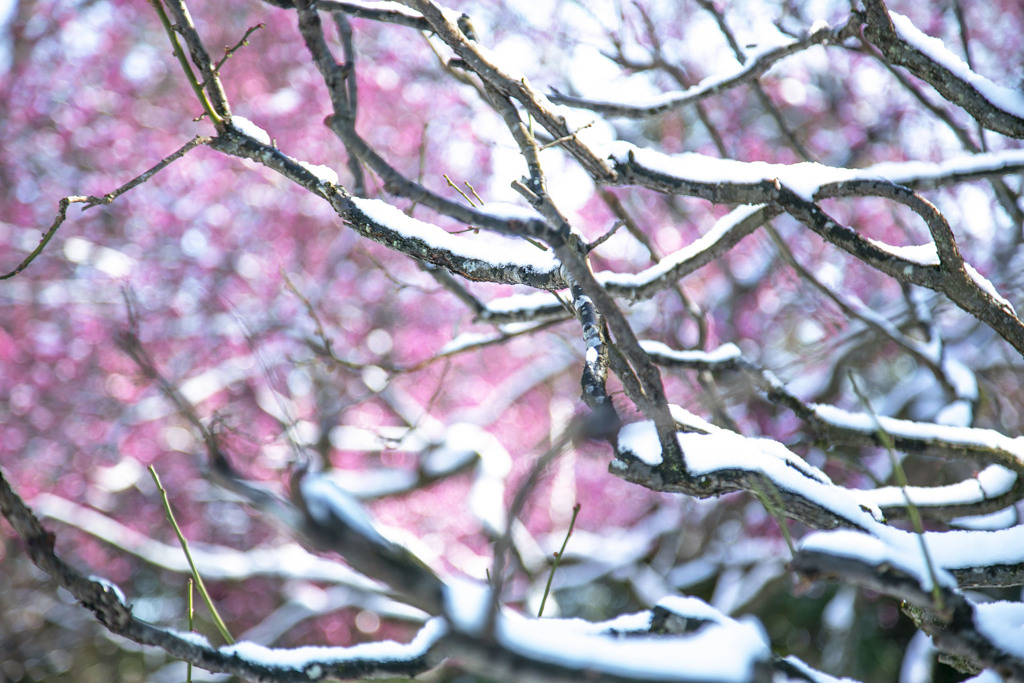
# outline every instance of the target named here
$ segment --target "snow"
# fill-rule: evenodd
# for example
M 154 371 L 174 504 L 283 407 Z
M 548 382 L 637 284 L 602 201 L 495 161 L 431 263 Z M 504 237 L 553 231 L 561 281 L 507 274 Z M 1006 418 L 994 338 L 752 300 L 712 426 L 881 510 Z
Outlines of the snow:
M 691 596 L 669 595 L 656 602 L 656 606 L 677 615 L 702 621 L 721 623 L 730 620 L 727 616 L 702 600 Z
M 813 162 L 803 162 L 795 164 L 773 164 L 765 162 L 744 162 L 692 153 L 669 155 L 623 142 L 618 142 L 611 145 L 613 160 L 625 166 L 630 160 L 643 167 L 662 174 L 702 184 L 724 183 L 729 184 L 752 185 L 776 180 L 805 200 L 812 201 L 815 193 L 825 184 L 850 180 L 859 177 L 860 172 L 849 169 L 832 167 Z
M 128 603 L 126 596 L 120 588 L 113 582 L 103 577 L 96 575 L 89 575 L 88 579 L 103 586 L 105 590 L 113 593 L 122 604 L 127 605 Z
M 846 489 L 834 485 L 824 473 L 806 462 L 779 442 L 764 438 L 748 438 L 727 430 L 722 430 L 713 434 L 677 434 L 678 442 L 683 451 L 686 465 L 691 477 L 729 470 L 737 470 L 762 473 L 781 489 L 791 491 L 847 520 L 864 528 L 873 528 L 884 517 L 877 507 L 861 503 Z M 773 492 L 764 492 L 770 496 Z
M 236 580 L 262 576 L 319 581 L 354 587 L 364 590 L 375 590 L 377 584 L 354 572 L 344 565 L 312 554 L 295 543 L 253 548 L 243 551 L 191 542 L 190 552 L 201 574 L 209 580 Z M 110 518 L 95 510 L 50 494 L 41 494 L 33 499 L 32 506 L 38 513 L 81 529 L 95 537 L 133 554 L 153 565 L 175 572 L 188 573 L 190 569 L 179 545 L 161 543 Z
M 424 625 L 410 643 L 404 644 L 393 641 L 383 641 L 360 644 L 348 647 L 308 646 L 293 648 L 271 648 L 245 641 L 219 648 L 222 654 L 239 657 L 267 668 L 302 671 L 313 677 L 310 672 L 314 667 L 362 660 L 379 661 L 394 661 L 411 660 L 426 654 L 431 647 L 447 633 L 446 622 L 440 618 L 433 618 Z
M 999 293 L 991 282 L 983 276 L 971 265 L 965 262 L 964 267 L 968 274 L 975 283 L 1001 305 L 1016 315 L 1015 310 L 1011 303 Z
M 239 115 L 232 115 L 230 121 L 231 126 L 237 131 L 266 145 L 271 145 L 271 138 L 267 132 L 249 120 Z
M 863 528 L 874 528 L 884 517 L 878 507 L 869 501 L 859 500 L 853 492 L 833 484 L 825 474 L 805 461 L 780 443 L 771 439 L 746 437 L 724 429 L 719 429 L 711 433 L 677 433 L 677 440 L 683 452 L 689 476 L 699 476 L 730 470 L 761 473 L 782 489 L 792 492 Z M 661 447 L 653 421 L 643 421 L 626 425 L 619 433 L 618 446 L 619 452 L 627 452 L 651 467 L 659 466 L 663 460 Z
M 1001 86 L 976 73 L 958 56 L 946 48 L 943 42 L 922 32 L 906 17 L 895 12 L 889 11 L 892 22 L 900 38 L 923 53 L 929 58 L 949 70 L 955 76 L 970 85 L 994 106 L 1015 116 L 1024 118 L 1024 94 L 1017 90 Z
M 1017 473 L 998 465 L 991 465 L 980 472 L 973 478 L 946 486 L 926 487 L 909 486 L 904 488 L 890 486 L 854 492 L 856 498 L 864 503 L 884 507 L 904 507 L 908 496 L 912 504 L 920 506 L 967 505 L 999 496 L 1011 490 L 1017 479 Z
M 643 340 L 639 343 L 645 352 L 667 359 L 683 363 L 704 364 L 711 365 L 724 363 L 740 359 L 742 354 L 738 346 L 730 342 L 709 351 L 689 350 L 683 351 L 675 350 L 661 342 L 649 340 Z
M 975 621 L 978 631 L 1001 650 L 1019 658 L 1024 657 L 1024 604 L 1017 602 L 999 601 L 975 605 Z
M 662 448 L 653 421 L 641 421 L 626 425 L 620 430 L 618 437 L 618 447 L 620 451 L 627 451 L 650 467 L 658 467 L 663 461 Z
M 1005 683 L 1005 679 L 993 670 L 988 668 L 977 675 L 963 681 L 963 683 Z
M 369 515 L 361 504 L 350 494 L 329 477 L 315 473 L 304 476 L 300 483 L 301 495 L 307 510 L 317 523 L 326 526 L 337 527 L 339 522 L 368 540 L 383 546 L 391 546 L 390 542 L 378 531 Z
M 609 79 L 591 79 L 587 85 L 593 85 L 596 80 L 602 80 L 601 86 L 584 88 L 591 93 L 585 100 L 595 104 L 597 109 L 612 108 L 608 113 L 612 116 L 640 117 L 680 107 L 693 100 L 705 97 L 708 92 L 731 86 L 735 82 L 745 78 L 753 71 L 760 71 L 763 67 L 759 60 L 784 58 L 787 50 L 793 51 L 802 42 L 788 39 L 780 35 L 770 37 L 761 33 L 762 44 L 746 53 L 746 61 L 743 65 L 736 64 L 734 56 L 730 59 L 732 65 L 703 79 L 695 85 L 684 90 L 673 90 L 647 94 L 645 88 L 637 89 L 628 81 L 624 83 L 613 78 L 614 73 L 609 73 Z M 829 29 L 827 22 L 815 22 L 810 33 Z M 604 55 L 600 53 L 594 57 Z
M 454 577 L 445 584 L 443 591 L 445 614 L 457 631 L 470 635 L 480 635 L 485 628 L 492 601 L 491 589 L 484 583 Z
M 383 11 L 404 16 L 411 19 L 417 19 L 422 18 L 422 15 L 399 2 L 394 0 L 346 0 L 346 3 L 357 8 L 373 11 Z M 454 22 L 454 19 L 448 18 Z
M 595 624 L 576 619 L 531 619 L 508 613 L 499 621 L 498 634 L 501 642 L 508 649 L 533 659 L 584 671 L 596 671 L 637 680 L 662 680 L 691 681 L 695 680 L 752 681 L 755 664 L 770 657 L 767 639 L 760 625 L 754 621 L 719 623 L 710 623 L 695 633 L 678 636 L 635 636 L 620 638 L 603 634 L 611 622 Z
M 517 294 L 503 297 L 489 301 L 486 305 L 489 312 L 497 314 L 505 314 L 523 311 L 531 311 L 540 307 L 558 306 L 561 310 L 561 304 L 555 296 L 548 292 L 535 292 L 526 294 Z
M 913 185 L 950 176 L 978 174 L 1003 171 L 1024 164 L 1024 149 L 1009 149 L 1000 151 L 948 159 L 938 162 L 911 161 L 901 162 L 882 162 L 865 168 L 860 171 L 868 177 L 873 176 L 886 178 L 898 184 Z
M 534 209 L 510 203 L 502 202 L 489 202 L 478 210 L 500 220 L 513 221 L 521 221 L 525 222 L 534 221 L 545 221 L 544 217 Z
M 808 31 L 809 35 L 813 35 L 821 31 L 830 30 L 830 25 L 828 21 L 822 18 L 819 18 L 812 23 Z
M 703 418 L 675 404 L 669 404 L 670 413 L 673 419 L 688 430 L 697 431 L 704 433 L 714 433 L 724 431 L 724 429 L 712 424 Z
M 858 683 L 853 679 L 844 677 L 840 678 L 818 671 L 809 667 L 806 663 L 794 656 L 790 655 L 784 658 L 785 661 L 803 674 L 806 680 L 812 683 Z M 778 678 L 773 680 L 782 680 Z M 792 679 L 786 678 L 787 681 Z
M 930 554 L 938 565 L 947 569 L 959 569 L 972 567 L 1010 565 L 1024 563 L 1024 526 L 1016 526 L 1010 528 L 991 531 L 985 530 L 957 530 L 942 532 L 928 532 L 924 534 Z M 909 532 L 888 529 L 891 543 L 896 535 L 911 536 Z
M 328 166 L 311 164 L 300 160 L 298 163 L 311 173 L 318 178 L 321 184 L 330 185 L 337 185 L 339 182 L 339 177 L 336 171 Z
M 829 405 L 811 403 L 810 407 L 819 418 L 836 427 L 858 432 L 874 434 L 880 428 L 891 436 L 940 443 L 945 442 L 956 447 L 973 448 L 985 451 L 1002 451 L 1009 454 L 1019 463 L 1024 464 L 1024 437 L 1011 438 L 990 429 L 949 426 L 898 419 L 884 416 L 875 416 L 865 413 L 854 413 Z
M 857 558 L 876 567 L 886 563 L 914 577 L 925 590 L 931 590 L 932 582 L 928 565 L 930 561 L 940 585 L 955 589 L 957 583 L 949 571 L 983 567 L 1011 566 L 1024 563 L 1024 527 L 1019 526 L 995 531 L 971 530 L 959 530 L 940 532 L 926 532 L 922 535 L 879 524 L 871 528 L 871 533 L 847 530 L 816 532 L 805 537 L 799 544 L 799 549 L 820 552 L 839 557 Z M 927 550 L 928 561 L 922 551 L 922 541 Z
M 674 268 L 694 258 L 714 245 L 739 224 L 762 210 L 765 205 L 744 205 L 734 209 L 718 220 L 710 230 L 690 244 L 670 254 L 654 265 L 636 274 L 626 274 L 606 272 L 598 273 L 596 277 L 603 284 L 610 284 L 625 287 L 639 287 L 669 275 Z
M 668 597 L 658 603 L 665 609 L 711 622 L 699 631 L 681 636 L 642 636 L 634 633 L 650 628 L 650 611 L 623 615 L 605 622 L 589 622 L 579 619 L 535 619 L 503 610 L 495 616 L 495 634 L 502 647 L 531 659 L 573 669 L 618 675 L 637 680 L 751 680 L 753 667 L 770 655 L 766 636 L 757 621 L 733 621 L 695 598 Z M 484 583 L 455 579 L 445 587 L 445 611 L 454 631 L 478 636 L 485 627 L 491 604 L 491 591 Z M 623 632 L 633 633 L 628 639 L 615 634 Z
M 799 550 L 804 551 L 820 552 L 835 557 L 845 557 L 859 560 L 876 567 L 886 565 L 897 569 L 914 577 L 924 590 L 930 590 L 933 584 L 928 566 L 929 559 L 935 571 L 935 576 L 939 584 L 948 588 L 956 588 L 957 584 L 953 576 L 941 567 L 930 553 L 927 561 L 922 551 L 919 538 L 914 538 L 912 543 L 891 543 L 879 537 L 856 531 L 843 529 L 834 531 L 812 533 L 799 542 Z M 903 535 L 912 536 L 907 532 L 898 532 Z
M 408 216 L 397 208 L 383 201 L 353 197 L 351 202 L 370 220 L 409 239 L 421 240 L 432 250 L 451 252 L 456 257 L 484 262 L 489 269 L 509 266 L 527 268 L 542 273 L 555 271 L 560 265 L 550 251 L 541 250 L 528 242 L 483 232 L 475 237 L 452 235 L 439 227 Z
M 631 153 L 635 164 L 662 174 L 696 183 L 717 183 L 754 184 L 775 179 L 805 199 L 810 200 L 821 187 L 832 183 L 883 179 L 906 185 L 937 185 L 947 178 L 1012 172 L 1024 165 L 1024 149 L 1012 149 L 951 159 L 938 163 L 916 161 L 902 162 L 883 162 L 860 169 L 849 169 L 808 162 L 787 165 L 762 162 L 744 162 L 690 153 L 671 155 L 621 142 L 616 142 L 609 146 L 612 158 L 619 164 L 627 163 Z
M 864 238 L 869 242 L 876 247 L 900 259 L 926 266 L 934 266 L 940 263 L 936 248 L 933 243 L 929 243 L 921 245 L 903 246 L 895 246 L 870 238 Z

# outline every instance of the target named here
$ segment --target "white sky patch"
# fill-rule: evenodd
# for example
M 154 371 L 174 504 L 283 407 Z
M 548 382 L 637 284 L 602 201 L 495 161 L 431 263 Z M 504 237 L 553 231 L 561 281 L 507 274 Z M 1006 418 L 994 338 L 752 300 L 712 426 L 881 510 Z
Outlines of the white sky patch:
M 524 222 L 538 220 L 543 221 L 544 219 L 535 209 L 507 202 L 489 202 L 478 210 L 500 220 L 515 220 Z
M 544 251 L 525 241 L 505 237 L 484 231 L 473 237 L 452 235 L 439 227 L 408 216 L 398 209 L 383 201 L 370 199 L 352 198 L 354 205 L 371 220 L 406 237 L 418 239 L 428 244 L 431 248 L 450 252 L 456 256 L 485 262 L 496 268 L 505 265 L 528 268 L 541 272 L 551 272 L 560 266 L 550 250 Z
M 962 80 L 972 86 L 986 99 L 996 107 L 1018 117 L 1024 117 L 1024 94 L 1017 90 L 998 85 L 990 80 L 972 71 L 961 58 L 949 50 L 941 40 L 927 35 L 921 31 L 905 16 L 891 11 L 889 13 L 896 31 L 903 40 L 915 47 L 934 61 L 940 64 Z
M 239 132 L 260 142 L 266 145 L 271 145 L 271 139 L 269 134 L 264 130 L 248 119 L 233 113 L 231 120 L 231 126 Z

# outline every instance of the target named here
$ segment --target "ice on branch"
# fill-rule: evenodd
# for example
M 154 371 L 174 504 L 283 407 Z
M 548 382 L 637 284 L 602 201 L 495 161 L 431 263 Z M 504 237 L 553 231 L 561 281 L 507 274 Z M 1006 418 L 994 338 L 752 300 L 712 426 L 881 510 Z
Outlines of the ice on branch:
M 1017 90 L 999 85 L 973 71 L 961 58 L 949 50 L 940 39 L 929 36 L 918 29 L 906 16 L 890 11 L 889 15 L 900 38 L 952 73 L 958 78 L 971 86 L 994 106 L 1017 117 L 1024 118 L 1024 94 Z

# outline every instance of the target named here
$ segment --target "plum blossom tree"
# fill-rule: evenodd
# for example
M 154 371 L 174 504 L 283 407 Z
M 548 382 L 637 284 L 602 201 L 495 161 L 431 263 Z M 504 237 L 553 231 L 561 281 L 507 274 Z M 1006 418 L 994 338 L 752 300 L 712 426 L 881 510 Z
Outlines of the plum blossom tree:
M 1024 12 L 1018 2 L 668 2 L 438 3 L 433 0 L 236 0 L 190 9 L 183 0 L 17 1 L 8 8 L 0 57 L 0 197 L 0 510 L 6 520 L 0 554 L 0 671 L 7 680 L 205 680 L 304 681 L 433 675 L 437 680 L 830 681 L 834 679 L 1024 681 L 1024 493 L 1022 268 L 1024 137 Z M 193 608 L 192 579 L 214 607 Z

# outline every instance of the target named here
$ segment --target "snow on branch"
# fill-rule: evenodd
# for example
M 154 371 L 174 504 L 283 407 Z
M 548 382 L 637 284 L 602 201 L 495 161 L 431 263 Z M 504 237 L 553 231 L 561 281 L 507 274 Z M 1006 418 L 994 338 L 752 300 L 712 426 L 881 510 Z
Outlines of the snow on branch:
M 990 429 L 951 426 L 905 420 L 883 416 L 874 416 L 861 412 L 850 412 L 830 405 L 813 404 L 809 406 L 822 432 L 837 443 L 857 442 L 864 443 L 867 438 L 877 443 L 879 428 L 891 437 L 896 448 L 910 452 L 925 452 L 955 455 L 966 455 L 991 462 L 995 462 L 1018 473 L 1024 472 L 1024 437 L 1009 437 Z
M 256 161 L 327 200 L 339 215 L 362 235 L 397 251 L 471 279 L 514 284 L 526 284 L 542 289 L 555 289 L 566 285 L 561 279 L 558 262 L 551 254 L 522 240 L 514 240 L 515 235 L 535 236 L 546 231 L 540 216 L 522 211 L 513 215 L 506 210 L 494 213 L 464 207 L 461 216 L 472 219 L 478 225 L 496 230 L 513 237 L 485 236 L 481 239 L 454 236 L 439 227 L 411 217 L 384 201 L 354 198 L 343 188 L 333 184 L 313 166 L 293 159 L 278 149 L 240 131 L 230 130 L 212 141 L 211 146 L 229 154 Z
M 1007 303 L 984 278 L 973 276 L 962 259 L 950 226 L 936 207 L 905 187 L 883 179 L 872 180 L 862 172 L 806 162 L 798 164 L 771 164 L 720 159 L 693 154 L 668 155 L 620 142 L 613 146 L 612 159 L 623 183 L 640 185 L 660 192 L 698 197 L 717 203 L 738 204 L 766 203 L 771 207 L 785 211 L 830 243 L 870 266 L 900 281 L 926 287 L 943 293 L 962 309 L 992 328 L 1020 353 L 1024 354 L 1024 324 Z M 839 223 L 812 201 L 821 197 L 885 197 L 905 204 L 921 216 L 932 235 L 939 263 L 911 260 Z
M 1010 149 L 949 159 L 939 162 L 883 162 L 858 169 L 838 167 L 811 162 L 784 164 L 761 162 L 745 162 L 693 153 L 668 154 L 622 142 L 612 144 L 610 156 L 625 183 L 634 182 L 662 192 L 700 197 L 716 202 L 756 204 L 772 201 L 772 185 L 776 181 L 807 201 L 845 195 L 874 196 L 867 185 L 855 185 L 860 181 L 886 181 L 912 188 L 935 188 L 982 178 L 1024 173 L 1024 149 Z M 854 190 L 845 190 L 844 185 L 854 185 Z
M 678 492 L 699 497 L 714 497 L 737 491 L 751 492 L 788 516 L 814 527 L 829 529 L 837 527 L 856 530 L 879 562 L 896 560 L 883 553 L 903 553 L 903 565 L 918 569 L 918 536 L 887 525 L 878 503 L 888 503 L 887 495 L 841 487 L 776 440 L 746 437 L 718 427 L 707 433 L 691 432 L 676 435 L 686 464 L 682 473 L 662 465 L 660 444 L 651 422 L 636 422 L 621 428 L 616 457 L 610 470 L 623 478 L 659 491 Z M 944 572 L 949 572 L 949 585 L 1018 585 L 1024 581 L 1024 527 L 1015 527 L 1005 530 L 928 532 L 923 535 L 933 563 Z M 966 482 L 959 486 L 905 489 L 913 496 L 932 506 L 957 506 L 965 497 Z M 834 548 L 854 547 L 845 541 L 847 536 L 823 535 Z M 679 408 L 674 413 L 693 428 L 700 426 Z M 999 473 L 991 473 L 986 478 L 1000 477 Z
M 941 564 L 945 547 L 952 547 L 954 555 L 964 556 L 964 547 L 956 548 L 956 544 L 973 543 L 975 539 L 944 535 L 939 544 L 936 534 L 925 534 L 924 539 L 908 532 L 900 532 L 903 543 L 894 542 L 895 532 L 884 540 L 855 531 L 843 530 L 812 534 L 803 540 L 791 564 L 792 569 L 807 580 L 840 580 L 868 588 L 904 601 L 904 609 L 924 632 L 928 633 L 941 651 L 956 657 L 962 671 L 973 673 L 992 667 L 1005 680 L 1024 681 L 1024 641 L 1020 637 L 1024 628 L 1024 607 L 1019 603 L 1000 602 L 977 604 L 963 595 Z M 979 560 L 999 560 L 972 544 L 968 552 L 978 554 Z M 992 537 L 994 555 L 1004 556 L 994 547 L 995 543 L 1019 541 L 1005 536 L 998 538 Z M 927 554 L 922 551 L 922 542 L 928 549 Z M 948 532 L 955 535 L 969 532 Z
M 842 42 L 849 32 L 850 24 L 844 24 L 833 28 L 823 25 L 818 26 L 804 38 L 791 41 L 781 45 L 770 45 L 748 54 L 749 60 L 732 72 L 709 76 L 696 85 L 683 91 L 666 92 L 645 102 L 635 100 L 628 102 L 602 101 L 590 98 L 568 96 L 557 92 L 549 96 L 553 102 L 596 112 L 610 117 L 643 118 L 660 115 L 723 93 L 737 86 L 755 81 L 770 70 L 775 64 L 789 56 L 800 52 L 810 47 L 831 42 Z
M 867 22 L 864 35 L 893 64 L 903 66 L 937 90 L 947 100 L 963 108 L 985 127 L 1013 138 L 1024 138 L 1024 96 L 1018 91 L 998 85 L 971 70 L 960 58 L 951 52 L 938 40 L 923 33 L 904 16 L 888 11 L 882 0 L 864 0 Z

